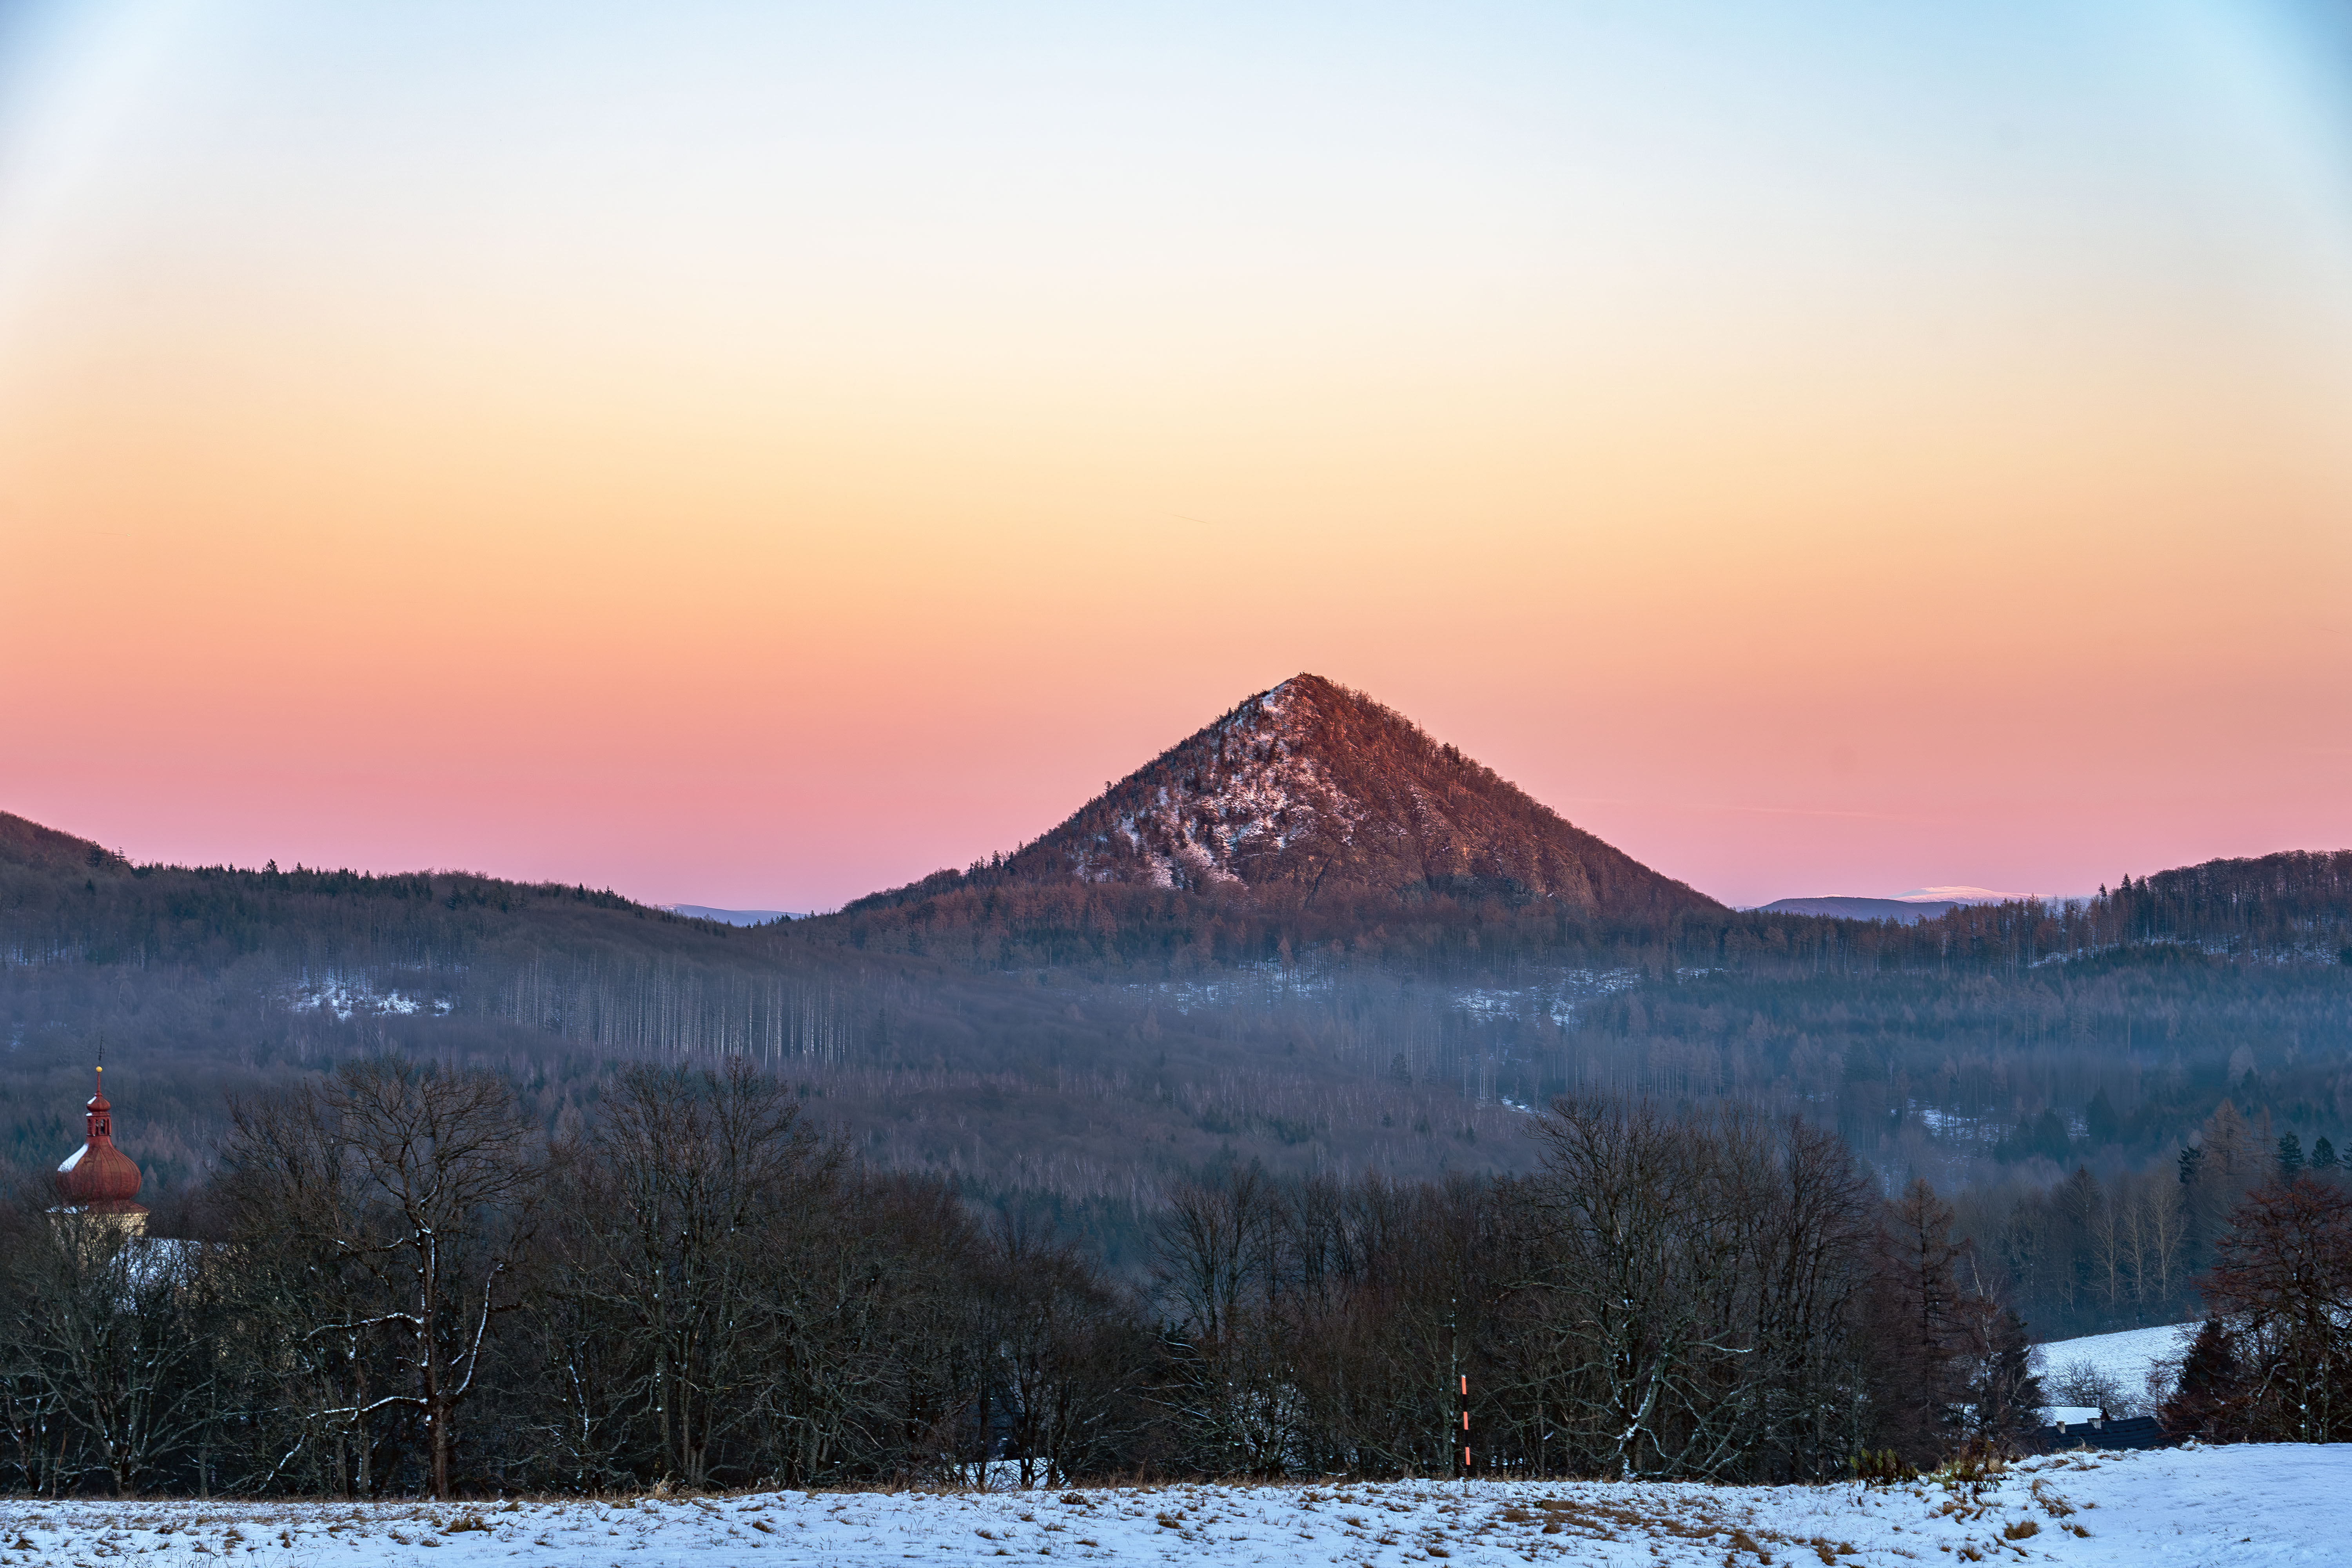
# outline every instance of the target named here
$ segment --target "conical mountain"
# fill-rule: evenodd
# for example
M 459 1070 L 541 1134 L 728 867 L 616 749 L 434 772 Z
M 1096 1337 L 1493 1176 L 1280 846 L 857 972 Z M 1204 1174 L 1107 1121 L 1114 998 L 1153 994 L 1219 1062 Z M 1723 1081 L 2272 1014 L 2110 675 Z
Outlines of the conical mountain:
M 1310 906 L 1372 898 L 1543 900 L 1607 921 L 1719 909 L 1714 900 L 1636 862 L 1376 700 L 1317 675 L 1301 674 L 1252 698 L 1127 777 L 1003 866 L 1011 881 L 1034 883 L 1062 880 L 1250 894 L 1275 903 Z

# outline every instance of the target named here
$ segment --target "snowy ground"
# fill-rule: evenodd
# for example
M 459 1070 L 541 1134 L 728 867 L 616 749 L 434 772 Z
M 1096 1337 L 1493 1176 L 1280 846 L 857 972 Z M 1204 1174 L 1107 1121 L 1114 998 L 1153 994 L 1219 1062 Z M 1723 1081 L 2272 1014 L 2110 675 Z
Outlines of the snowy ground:
M 1433 1482 L 1310 1487 L 1177 1486 L 1042 1493 L 783 1493 L 657 1500 L 427 1505 L 0 1502 L 0 1563 L 95 1566 L 100 1560 L 271 1564 L 554 1564 L 568 1568 L 649 1568 L 661 1563 L 890 1564 L 1035 1556 L 1115 1563 L 1357 1564 L 1570 1563 L 1581 1565 L 2032 1563 L 2207 1565 L 2344 1563 L 2352 1533 L 2352 1447 L 2270 1446 L 2052 1457 L 2021 1464 L 1979 1498 L 1927 1483 L 1877 1492 L 1854 1487 L 1748 1488 L 1602 1483 Z

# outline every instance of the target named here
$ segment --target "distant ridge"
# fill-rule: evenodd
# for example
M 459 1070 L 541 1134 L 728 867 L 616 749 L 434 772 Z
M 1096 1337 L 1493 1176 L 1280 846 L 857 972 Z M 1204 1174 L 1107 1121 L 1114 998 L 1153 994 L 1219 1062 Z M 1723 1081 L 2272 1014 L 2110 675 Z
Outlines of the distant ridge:
M 708 920 L 732 926 L 743 927 L 770 923 L 776 921 L 805 918 L 804 912 L 771 910 L 735 910 L 689 904 L 670 904 L 658 907 L 674 913 L 691 918 Z
M 1962 900 L 1922 900 L 1840 896 L 1782 899 L 1759 907 L 1759 912 L 1864 920 L 1890 920 L 1908 924 L 1936 918 L 1965 905 Z

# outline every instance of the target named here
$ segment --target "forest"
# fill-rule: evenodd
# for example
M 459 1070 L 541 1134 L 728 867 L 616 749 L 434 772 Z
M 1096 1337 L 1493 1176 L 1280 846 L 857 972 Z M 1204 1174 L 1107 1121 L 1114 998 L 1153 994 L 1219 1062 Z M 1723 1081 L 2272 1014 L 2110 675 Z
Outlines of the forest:
M 1534 1171 L 1489 1180 L 1276 1179 L 1252 1166 L 1179 1187 L 1151 1225 L 1147 1277 L 1128 1285 L 1076 1247 L 1010 1221 L 982 1224 L 943 1181 L 875 1171 L 811 1127 L 791 1090 L 740 1056 L 718 1070 L 637 1065 L 617 1075 L 596 1121 L 541 1135 L 500 1076 L 381 1057 L 236 1105 L 217 1170 L 159 1237 L 133 1237 L 103 1216 L 12 1205 L 0 1288 L 0 1461 L 17 1488 L 357 1494 L 968 1479 L 1003 1465 L 1025 1485 L 1139 1471 L 1257 1475 L 1446 1473 L 1465 1440 L 1472 1467 L 1503 1473 L 1765 1479 L 1835 1475 L 1865 1447 L 1927 1464 L 1957 1442 L 2009 1436 L 2032 1419 L 2022 1329 L 1951 1239 L 1951 1211 L 1922 1183 L 1887 1202 L 1835 1135 L 1739 1110 L 1673 1119 L 1640 1102 L 1587 1097 L 1545 1114 Z
M 2212 1263 L 2213 1213 L 2124 1266 L 2117 1247 L 2226 1104 L 2250 1147 L 2352 1143 L 2351 855 L 2289 854 L 2126 878 L 2082 904 L 1968 907 L 1913 926 L 1693 908 L 1662 920 L 1605 921 L 1491 887 L 1423 888 L 1378 906 L 1123 885 L 1016 883 L 998 862 L 938 877 L 833 916 L 740 930 L 651 910 L 605 891 L 469 876 L 135 865 L 89 842 L 0 817 L 0 1161 L 32 1180 L 74 1149 L 89 1065 L 104 1051 L 123 1145 L 146 1169 L 148 1200 L 167 1213 L 216 1173 L 233 1100 L 289 1090 L 380 1053 L 501 1075 L 541 1134 L 595 1122 L 615 1075 L 635 1063 L 702 1066 L 740 1056 L 790 1087 L 806 1119 L 870 1171 L 943 1180 L 969 1208 L 1082 1245 L 1123 1281 L 1141 1277 L 1154 1218 L 1184 1184 L 1254 1163 L 1276 1179 L 1501 1180 L 1534 1167 L 1537 1115 L 1561 1094 L 1632 1094 L 1693 1114 L 1740 1108 L 1801 1118 L 1846 1142 L 1884 1194 L 1923 1177 L 1948 1196 L 1982 1266 L 2000 1268 L 2034 1339 L 2179 1321 L 2196 1312 L 2195 1278 Z
M 717 1068 L 635 1064 L 614 1076 L 597 1119 L 541 1131 L 502 1075 L 380 1056 L 236 1103 L 213 1173 L 149 1234 L 21 1192 L 0 1215 L 0 1486 L 42 1494 L 466 1495 L 1004 1481 L 1046 1487 L 1114 1476 L 1517 1475 L 1768 1481 L 1887 1476 L 2030 1443 L 2044 1397 L 2001 1272 L 1958 1233 L 1956 1212 L 1922 1179 L 1889 1196 L 1834 1132 L 1735 1107 L 1674 1113 L 1639 1097 L 1566 1096 L 1537 1120 L 1532 1167 L 1518 1175 L 1402 1183 L 1383 1176 L 1279 1178 L 1240 1164 L 1176 1187 L 1149 1223 L 1145 1271 L 1122 1280 L 1083 1247 L 1005 1216 L 982 1217 L 942 1179 L 876 1170 L 813 1126 L 789 1087 L 739 1055 Z M 2280 1173 L 2219 1125 L 2175 1202 L 2181 1223 L 2214 1228 L 2207 1328 L 2160 1397 L 2168 1426 L 2218 1440 L 2352 1436 L 2352 1194 L 2334 1157 Z

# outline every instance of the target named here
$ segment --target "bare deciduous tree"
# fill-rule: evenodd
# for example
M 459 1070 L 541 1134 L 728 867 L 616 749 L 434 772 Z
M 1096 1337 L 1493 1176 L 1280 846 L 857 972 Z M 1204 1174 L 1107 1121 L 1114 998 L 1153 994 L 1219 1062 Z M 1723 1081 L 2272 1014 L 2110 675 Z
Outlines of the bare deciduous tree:
M 0 1381 L 7 1389 L 9 1424 L 26 1480 L 37 1490 L 59 1490 L 74 1486 L 85 1463 L 104 1472 L 116 1496 L 130 1496 L 194 1450 L 215 1415 L 214 1350 L 207 1331 L 218 1326 L 216 1284 L 193 1246 L 149 1243 L 105 1215 L 57 1211 L 18 1215 L 5 1237 L 5 1277 L 0 1283 Z
M 761 1237 L 789 1221 L 793 1211 L 821 1198 L 838 1159 L 801 1124 L 799 1107 L 787 1089 L 738 1057 L 717 1073 L 640 1066 L 624 1069 L 604 1099 L 589 1145 L 567 1160 L 560 1235 L 568 1244 L 562 1289 L 592 1300 L 622 1326 L 638 1358 L 614 1399 L 651 1425 L 663 1475 L 690 1488 L 708 1485 L 715 1453 L 757 1408 L 742 1396 L 763 1345 L 753 1326 L 760 1289 Z
M 2202 1288 L 2242 1369 L 2243 1386 L 2235 1414 L 2242 1436 L 2305 1442 L 2333 1442 L 2352 1434 L 2352 1325 L 2346 1306 L 2352 1299 L 2352 1196 L 2336 1184 L 2306 1177 L 2263 1184 L 2242 1200 L 2216 1249 L 2216 1263 Z
M 493 1319 L 514 1304 L 502 1285 L 541 1171 L 530 1131 L 517 1115 L 509 1086 L 493 1074 L 431 1070 L 402 1059 L 383 1058 L 345 1065 L 333 1078 L 278 1104 L 238 1107 L 227 1156 L 238 1173 L 243 1238 L 252 1247 L 291 1247 L 313 1253 L 333 1269 L 333 1294 L 316 1297 L 301 1337 L 314 1349 L 335 1348 L 354 1366 L 340 1382 L 351 1402 L 315 1413 L 326 1422 L 365 1436 L 368 1418 L 386 1411 L 405 1414 L 423 1426 L 431 1495 L 448 1497 L 459 1413 L 479 1389 Z M 371 1350 L 383 1352 L 380 1373 L 363 1373 Z

